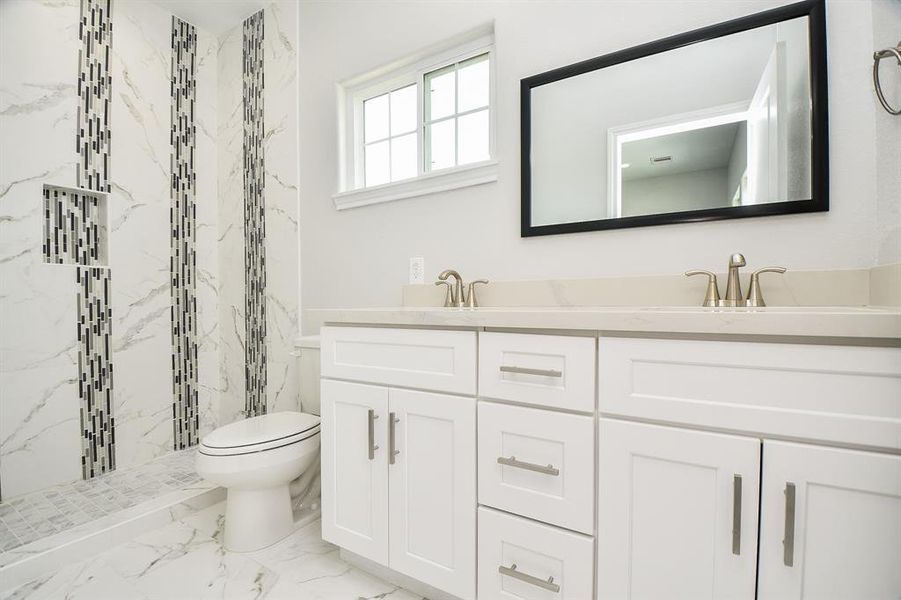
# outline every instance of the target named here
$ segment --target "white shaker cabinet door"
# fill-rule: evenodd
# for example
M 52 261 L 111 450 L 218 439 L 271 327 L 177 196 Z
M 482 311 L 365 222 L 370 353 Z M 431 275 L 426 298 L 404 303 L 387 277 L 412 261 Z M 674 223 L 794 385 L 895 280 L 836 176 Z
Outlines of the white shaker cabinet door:
M 757 439 L 611 420 L 600 419 L 599 433 L 598 562 L 598 599 L 698 600 L 707 599 L 754 599 L 757 549 L 760 443 Z
M 386 458 L 388 409 L 388 389 L 384 387 L 349 383 L 323 379 L 321 386 L 322 534 L 324 539 L 383 565 L 388 564 L 388 462 Z
M 390 392 L 390 415 L 394 417 L 393 433 L 389 430 L 388 453 L 396 452 L 389 466 L 390 500 L 390 562 L 391 568 L 464 600 L 475 598 L 476 558 L 476 446 L 475 399 L 392 388 Z
M 819 600 L 842 599 L 868 600 L 901 598 L 901 456 L 778 442 L 764 442 L 760 553 L 759 598 L 763 600 L 810 598 Z

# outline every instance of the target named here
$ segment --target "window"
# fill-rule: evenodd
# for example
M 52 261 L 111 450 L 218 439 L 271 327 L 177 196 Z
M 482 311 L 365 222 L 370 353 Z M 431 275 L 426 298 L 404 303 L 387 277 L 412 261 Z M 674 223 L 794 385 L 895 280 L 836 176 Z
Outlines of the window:
M 342 162 L 340 190 L 334 197 L 337 208 L 346 208 L 483 183 L 496 180 L 496 164 L 493 160 L 493 34 L 485 36 L 484 28 L 478 35 L 468 34 L 462 44 L 459 37 L 453 47 L 421 54 L 389 68 L 340 84 Z
M 456 63 L 425 75 L 425 121 L 424 126 L 425 138 L 424 168 L 427 172 L 490 159 L 489 140 L 489 62 L 487 53 L 460 63 Z

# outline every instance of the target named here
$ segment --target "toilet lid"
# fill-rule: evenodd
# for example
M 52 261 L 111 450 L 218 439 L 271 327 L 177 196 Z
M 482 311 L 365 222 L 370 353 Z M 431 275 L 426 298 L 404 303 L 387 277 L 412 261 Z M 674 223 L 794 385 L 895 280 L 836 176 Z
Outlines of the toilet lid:
M 242 449 L 278 441 L 298 437 L 302 434 L 311 434 L 319 431 L 320 416 L 296 412 L 279 412 L 250 418 L 227 425 L 217 429 L 204 437 L 201 441 L 202 446 L 213 449 Z

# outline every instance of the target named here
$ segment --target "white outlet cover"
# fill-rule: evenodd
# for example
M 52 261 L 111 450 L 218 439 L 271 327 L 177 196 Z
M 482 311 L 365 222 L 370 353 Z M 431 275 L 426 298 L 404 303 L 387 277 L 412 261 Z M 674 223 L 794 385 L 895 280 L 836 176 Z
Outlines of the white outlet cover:
M 424 284 L 424 261 L 423 257 L 411 257 L 409 260 L 409 284 Z

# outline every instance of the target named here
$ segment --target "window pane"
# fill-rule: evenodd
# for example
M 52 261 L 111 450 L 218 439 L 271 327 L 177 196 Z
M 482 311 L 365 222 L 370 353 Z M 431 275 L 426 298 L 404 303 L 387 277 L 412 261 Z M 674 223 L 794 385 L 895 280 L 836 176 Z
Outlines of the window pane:
M 391 180 L 396 181 L 417 176 L 417 147 L 416 134 L 414 133 L 391 139 Z
M 426 75 L 426 117 L 429 121 L 452 115 L 455 111 L 455 78 L 454 65 Z
M 489 66 L 488 55 L 483 55 L 464 62 L 459 65 L 458 78 L 458 112 L 463 112 L 489 105 Z
M 387 138 L 389 134 L 389 98 L 388 94 L 384 94 L 364 101 L 364 142 L 367 143 L 377 140 Z
M 455 119 L 450 119 L 429 125 L 427 133 L 429 139 L 430 155 L 431 164 L 429 166 L 430 171 L 455 166 Z
M 410 132 L 416 130 L 417 114 L 417 86 L 414 84 L 390 93 L 391 135 L 394 136 Z
M 386 183 L 390 181 L 389 159 L 389 144 L 388 140 L 365 146 L 365 184 L 367 187 Z
M 481 111 L 464 116 L 458 118 L 458 165 L 466 164 L 489 159 L 489 117 L 488 108 Z

